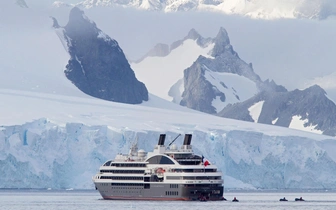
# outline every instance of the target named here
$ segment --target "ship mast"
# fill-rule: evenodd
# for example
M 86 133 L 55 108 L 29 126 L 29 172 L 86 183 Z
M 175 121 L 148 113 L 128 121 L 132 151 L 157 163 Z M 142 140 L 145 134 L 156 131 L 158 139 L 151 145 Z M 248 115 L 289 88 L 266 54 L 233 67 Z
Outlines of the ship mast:
M 173 144 L 171 143 L 175 143 L 173 142 L 180 136 L 182 135 L 180 134 L 178 134 L 175 138 L 168 146 L 169 147 Z

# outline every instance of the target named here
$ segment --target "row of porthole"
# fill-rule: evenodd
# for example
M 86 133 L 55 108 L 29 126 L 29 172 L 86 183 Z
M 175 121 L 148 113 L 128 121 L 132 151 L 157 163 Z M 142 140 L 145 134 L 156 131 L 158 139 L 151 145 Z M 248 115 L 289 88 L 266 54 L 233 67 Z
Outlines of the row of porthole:
M 178 191 L 166 191 L 166 195 L 171 196 L 177 196 L 178 195 Z
M 127 173 L 132 174 L 142 174 L 146 171 L 142 170 L 100 170 L 101 173 L 124 173 L 129 174 Z
M 129 177 L 113 176 L 100 176 L 100 179 L 105 179 L 120 180 L 143 180 L 143 177 Z
M 123 193 L 132 194 L 130 193 L 134 194 L 138 194 L 141 192 L 139 191 L 114 191 L 111 193 L 120 193 L 118 194 Z

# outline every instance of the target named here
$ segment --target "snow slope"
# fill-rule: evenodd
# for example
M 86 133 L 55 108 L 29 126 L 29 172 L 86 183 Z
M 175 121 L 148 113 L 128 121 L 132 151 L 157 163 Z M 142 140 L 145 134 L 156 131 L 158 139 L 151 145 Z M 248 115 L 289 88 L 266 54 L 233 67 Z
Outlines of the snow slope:
M 191 66 L 196 61 L 198 57 L 202 56 L 213 59 L 210 55 L 214 48 L 214 41 L 210 41 L 203 47 L 198 44 L 198 39 L 194 40 L 190 38 L 185 38 L 177 47 L 170 51 L 168 55 L 164 56 L 148 56 L 139 62 L 137 63 L 132 63 L 132 67 L 135 72 L 137 77 L 146 84 L 146 86 L 151 93 L 167 100 L 180 104 L 184 90 L 184 80 L 186 77 L 184 71 Z M 210 69 L 204 65 L 206 69 L 204 77 L 212 86 L 218 92 L 225 94 L 225 100 L 221 100 L 220 97 L 216 97 L 211 103 L 217 112 L 221 111 L 226 105 L 244 101 L 258 93 L 258 89 L 255 82 L 247 78 L 236 74 L 215 72 L 221 70 L 220 67 L 212 69 Z
M 257 123 L 262 109 L 264 101 L 261 101 L 253 105 L 248 109 L 250 113 L 250 115 L 254 121 L 255 122 Z
M 255 83 L 243 76 L 240 76 L 236 74 L 219 72 L 205 71 L 205 78 L 218 90 L 224 93 L 226 97 L 225 102 L 222 102 L 217 96 L 212 102 L 213 106 L 215 107 L 217 112 L 221 111 L 224 107 L 230 103 L 232 104 L 246 100 L 258 93 L 258 89 Z M 224 83 L 226 87 L 222 85 Z
M 224 172 L 225 188 L 264 188 L 268 189 L 283 188 L 317 188 L 321 189 L 336 188 L 334 181 L 336 177 L 336 142 L 334 138 L 296 130 L 226 119 L 186 109 L 152 95 L 149 96 L 149 101 L 140 105 L 130 105 L 105 101 L 86 96 L 80 92 L 66 79 L 63 73 L 68 56 L 51 25 L 49 17 L 39 13 L 26 11 L 19 21 L 9 22 L 2 25 L 0 49 L 7 49 L 1 52 L 0 113 L 0 188 L 16 188 L 93 189 L 91 178 L 103 162 L 114 157 L 119 152 L 127 152 L 131 144 L 138 135 L 139 149 L 152 150 L 158 139 L 159 133 L 167 133 L 167 143 L 180 133 L 193 133 L 192 144 L 196 153 L 202 154 Z M 10 7 L 6 9 L 10 13 L 17 13 L 16 9 Z M 0 21 L 4 20 L 4 13 L 0 13 Z M 176 144 L 181 144 L 183 140 L 178 140 Z
M 139 63 L 132 63 L 131 66 L 135 72 L 138 79 L 146 84 L 148 91 L 171 102 L 173 97 L 168 95 L 170 89 L 178 80 L 183 79 L 183 71 L 192 65 L 200 55 L 207 57 L 209 57 L 208 53 L 212 50 L 214 44 L 209 45 L 208 47 L 204 48 L 198 45 L 196 40 L 187 39 L 177 48 L 172 50 L 167 56 L 163 57 L 147 57 Z

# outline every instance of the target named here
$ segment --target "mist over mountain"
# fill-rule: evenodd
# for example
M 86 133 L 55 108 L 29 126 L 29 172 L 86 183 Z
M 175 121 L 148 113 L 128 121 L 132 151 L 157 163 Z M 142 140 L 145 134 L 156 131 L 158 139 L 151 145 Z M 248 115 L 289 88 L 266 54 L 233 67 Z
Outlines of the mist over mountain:
M 325 19 L 336 14 L 336 3 L 332 0 L 318 0 L 314 1 L 308 0 L 293 0 L 289 1 L 279 0 L 251 0 L 247 1 L 243 0 L 189 0 L 185 1 L 177 0 L 151 0 L 147 1 L 137 0 L 116 1 L 108 0 L 84 0 L 84 1 L 71 5 L 88 9 L 94 7 L 119 7 L 134 8 L 142 10 L 170 12 L 191 11 L 202 11 L 221 12 L 227 14 L 241 15 L 253 18 L 269 19 L 286 18 L 296 18 L 319 19 Z M 62 6 L 65 4 L 57 0 L 53 6 Z
M 191 40 L 195 40 L 198 46 L 205 48 L 210 44 L 214 42 L 212 38 L 203 38 L 195 29 L 191 29 L 188 33 L 183 39 L 175 41 L 169 46 L 169 45 L 161 43 L 156 44 L 151 50 L 139 59 L 133 62 L 135 63 L 139 63 L 147 57 L 165 57 L 175 49 L 181 46 L 185 41 L 189 39 Z

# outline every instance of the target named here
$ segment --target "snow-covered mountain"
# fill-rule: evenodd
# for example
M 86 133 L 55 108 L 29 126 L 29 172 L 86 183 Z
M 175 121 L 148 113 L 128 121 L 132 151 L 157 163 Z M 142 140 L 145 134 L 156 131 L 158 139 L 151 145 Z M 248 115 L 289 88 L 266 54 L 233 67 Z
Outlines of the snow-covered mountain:
M 203 155 L 223 171 L 226 188 L 256 188 L 273 189 L 288 188 L 292 189 L 303 188 L 335 189 L 336 163 L 335 149 L 336 142 L 334 138 L 286 128 L 227 119 L 199 112 L 171 103 L 149 94 L 149 100 L 139 105 L 134 105 L 112 102 L 91 97 L 81 91 L 66 78 L 64 68 L 71 57 L 64 48 L 56 33 L 49 15 L 33 10 L 24 10 L 6 5 L 4 12 L 0 14 L 1 28 L 0 39 L 0 49 L 7 49 L 0 52 L 0 95 L 0 188 L 46 188 L 63 189 L 67 188 L 84 189 L 94 189 L 91 178 L 105 160 L 112 158 L 119 152 L 127 152 L 137 135 L 139 147 L 148 150 L 152 150 L 160 133 L 167 133 L 167 141 L 172 140 L 179 133 L 193 133 L 192 144 L 196 152 Z M 21 14 L 14 19 L 6 18 L 12 14 Z
M 254 122 L 275 125 L 297 129 L 334 136 L 336 135 L 336 105 L 326 96 L 326 92 L 319 86 L 316 85 L 304 90 L 300 90 L 275 92 L 268 92 L 264 91 L 249 99 L 243 102 L 227 106 L 217 115 L 224 117 Z
M 248 64 L 239 58 L 238 54 L 234 51 L 225 28 L 221 28 L 215 38 L 204 38 L 194 29 L 190 30 L 187 36 L 182 39 L 175 42 L 170 45 L 158 44 L 144 57 L 138 63 L 132 63 L 132 66 L 138 78 L 145 83 L 150 92 L 160 97 L 193 109 L 212 114 L 217 113 L 223 109 L 227 104 L 231 104 L 243 101 L 255 95 L 262 89 L 268 88 L 263 83 L 257 74 L 253 71 L 252 64 Z M 152 76 L 162 79 L 153 80 Z
M 132 64 L 138 77 L 148 85 L 149 91 L 161 97 L 192 109 L 228 118 L 293 128 L 335 136 L 336 124 L 336 118 L 332 113 L 336 113 L 336 104 L 326 96 L 325 91 L 316 85 L 303 90 L 288 91 L 283 87 L 267 80 L 262 82 L 258 75 L 253 70 L 252 65 L 244 62 L 233 49 L 228 35 L 225 29 L 221 28 L 216 38 L 203 38 L 193 28 L 184 39 L 175 42 L 170 46 L 162 44 L 157 45 L 144 57 L 137 63 Z M 148 74 L 164 78 L 163 80 L 152 80 Z M 192 64 L 192 59 L 197 59 Z M 196 53 L 200 53 L 198 59 Z
M 73 5 L 72 4 L 60 1 L 56 1 L 54 2 L 53 2 L 52 6 L 57 8 L 62 7 L 71 7 L 71 8 L 75 6 Z
M 195 60 L 201 55 L 211 57 L 210 52 L 214 46 L 214 39 L 206 39 L 202 37 L 193 28 L 186 37 L 173 43 L 169 46 L 165 44 L 158 44 L 137 62 L 131 64 L 133 70 L 134 70 L 137 77 L 146 84 L 146 86 L 150 92 L 160 97 L 170 101 L 173 101 L 179 104 L 183 90 L 183 70 L 190 67 Z M 179 84 L 175 91 L 173 89 L 175 84 Z
M 246 16 L 253 18 L 271 19 L 282 18 L 300 18 L 319 19 L 323 19 L 336 15 L 336 2 L 333 0 L 257 0 L 85 0 L 81 2 L 73 5 L 83 8 L 90 8 L 99 6 L 108 7 L 127 7 L 145 10 L 150 10 L 167 12 L 186 11 L 194 10 L 203 11 L 222 12 L 226 14 L 234 14 Z M 64 5 L 64 2 L 56 1 L 53 6 L 59 6 Z

